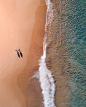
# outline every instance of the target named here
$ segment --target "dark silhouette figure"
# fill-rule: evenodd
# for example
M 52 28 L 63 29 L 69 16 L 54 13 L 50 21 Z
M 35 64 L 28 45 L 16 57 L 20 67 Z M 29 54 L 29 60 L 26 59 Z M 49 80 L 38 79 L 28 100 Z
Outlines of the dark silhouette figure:
M 20 55 L 18 51 L 17 50 L 17 54 L 20 59 Z
M 23 55 L 21 51 L 20 50 L 19 48 L 18 51 L 16 50 L 18 49 L 14 50 L 17 51 L 18 58 L 19 57 L 20 59 L 20 55 L 23 59 Z
M 17 54 L 20 59 L 20 55 L 18 51 L 16 50 L 14 51 L 17 51 Z
M 20 55 L 23 59 L 23 55 L 21 51 L 20 50 Z

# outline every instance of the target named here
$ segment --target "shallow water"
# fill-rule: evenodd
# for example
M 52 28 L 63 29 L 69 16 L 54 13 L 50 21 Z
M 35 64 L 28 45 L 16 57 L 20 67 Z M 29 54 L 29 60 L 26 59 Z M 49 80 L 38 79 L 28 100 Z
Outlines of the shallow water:
M 61 79 L 58 79 L 57 78 L 59 78 L 57 72 L 59 72 L 65 77 L 67 77 L 67 80 L 66 80 L 68 83 L 65 88 L 67 89 L 67 93 L 64 94 L 67 95 L 68 99 L 68 100 L 66 103 L 66 98 L 60 97 L 62 95 L 64 90 L 62 91 L 60 96 L 55 96 L 57 97 L 56 102 L 57 106 L 61 106 L 66 107 L 64 106 L 77 107 L 85 107 L 86 105 L 86 1 L 84 0 L 52 0 L 53 5 L 54 4 L 53 8 L 54 12 L 53 10 L 54 15 L 53 20 L 51 27 L 49 26 L 51 33 L 48 35 L 50 36 L 48 42 L 49 40 L 49 45 L 47 49 L 47 55 L 50 59 L 49 66 L 49 70 L 50 68 L 53 72 L 54 70 L 57 77 L 56 78 L 58 81 L 57 80 L 57 86 L 58 84 L 58 83 L 62 85 L 62 83 L 64 84 L 67 82 L 63 81 L 58 82 Z M 60 87 L 57 87 L 57 91 L 56 95 L 60 95 L 59 94 L 58 89 Z M 59 100 L 59 97 L 65 100 L 65 101 L 61 100 L 61 101 L 57 101 L 58 100 Z M 60 70 L 58 65 L 62 65 Z M 60 64 L 58 63 L 59 61 L 63 63 Z M 61 38 L 61 42 L 59 41 L 60 39 L 58 38 Z M 59 69 L 56 68 L 57 65 Z M 55 65 L 52 63 L 55 62 Z M 51 56 L 49 57 L 49 53 Z M 68 89 L 66 88 L 67 86 L 68 88 Z M 55 52 L 54 50 L 55 47 Z M 52 52 L 52 56 L 51 54 Z M 58 54 L 58 58 L 57 56 Z M 60 43 L 57 43 L 58 42 Z M 63 86 L 62 87 L 63 89 Z

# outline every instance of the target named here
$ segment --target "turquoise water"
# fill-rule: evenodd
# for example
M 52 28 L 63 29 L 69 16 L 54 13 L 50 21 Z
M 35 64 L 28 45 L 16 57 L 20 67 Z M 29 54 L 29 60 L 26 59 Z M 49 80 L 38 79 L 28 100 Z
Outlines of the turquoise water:
M 70 68 L 71 74 L 70 72 L 71 78 L 69 82 L 69 87 L 70 85 L 69 92 L 69 96 L 70 98 L 68 102 L 70 105 L 70 107 L 86 107 L 86 0 L 67 0 L 66 10 L 67 12 L 66 29 L 66 33 L 65 35 L 67 38 L 66 46 L 68 50 L 69 57 L 67 59 L 70 63 Z

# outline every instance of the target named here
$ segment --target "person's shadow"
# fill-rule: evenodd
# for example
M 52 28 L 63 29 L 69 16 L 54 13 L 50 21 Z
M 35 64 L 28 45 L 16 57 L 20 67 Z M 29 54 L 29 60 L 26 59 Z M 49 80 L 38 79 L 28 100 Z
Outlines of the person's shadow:
M 17 54 L 19 58 L 22 57 L 23 59 L 23 55 L 21 51 L 19 50 L 20 51 L 14 50 L 17 51 Z
M 17 50 L 17 54 L 20 59 L 20 57 L 19 52 Z
M 21 51 L 20 50 L 20 55 L 23 59 L 23 55 Z

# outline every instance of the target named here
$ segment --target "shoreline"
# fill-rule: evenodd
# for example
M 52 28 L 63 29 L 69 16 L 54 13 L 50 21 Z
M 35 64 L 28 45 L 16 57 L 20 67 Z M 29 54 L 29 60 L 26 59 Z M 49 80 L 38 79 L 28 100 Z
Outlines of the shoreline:
M 68 74 L 69 70 L 69 68 L 68 70 L 70 64 L 69 63 L 66 59 L 67 55 L 67 50 L 64 44 L 65 44 L 66 40 L 65 39 L 64 33 L 65 35 L 65 16 L 61 16 L 62 14 L 61 8 L 60 5 L 61 5 L 59 1 L 56 1 L 54 0 L 50 2 L 53 4 L 52 10 L 53 8 L 53 20 L 50 25 L 47 26 L 48 31 L 49 31 L 47 35 L 47 45 L 48 43 L 46 50 L 47 57 L 46 58 L 46 65 L 48 69 L 49 71 L 50 69 L 50 72 L 54 74 L 54 80 L 56 81 L 55 84 L 56 88 L 55 93 L 55 103 L 56 107 L 65 107 L 69 106 L 68 101 L 68 96 L 69 98 L 68 91 L 69 86 L 68 84 L 69 76 L 68 78 L 69 72 Z M 63 13 L 66 14 L 66 13 L 67 12 Z M 63 4 L 65 4 L 64 2 Z
M 39 89 L 36 88 L 34 89 L 36 82 L 35 84 L 36 80 L 34 77 L 33 82 L 31 79 L 31 81 L 28 85 L 28 89 L 27 87 L 26 89 L 27 85 L 25 85 L 27 82 L 28 78 L 32 77 L 34 74 L 34 72 L 38 71 L 39 67 L 39 63 L 38 61 L 43 53 L 43 39 L 45 34 L 45 30 L 46 14 L 46 7 L 45 0 L 40 0 L 40 5 L 38 6 L 36 11 L 35 12 L 35 21 L 34 28 L 32 34 L 31 42 L 28 56 L 28 60 L 26 65 L 22 72 L 21 73 L 18 77 L 18 84 L 25 96 L 26 100 L 27 106 L 37 106 L 41 107 L 43 106 L 42 102 L 43 102 L 42 92 L 39 81 L 37 80 L 38 81 L 37 84 L 37 85 Z M 25 81 L 23 85 L 22 84 L 23 79 Z M 33 102 L 35 103 L 30 103 Z M 33 83 L 34 80 L 34 84 Z M 31 85 L 32 83 L 33 85 Z

